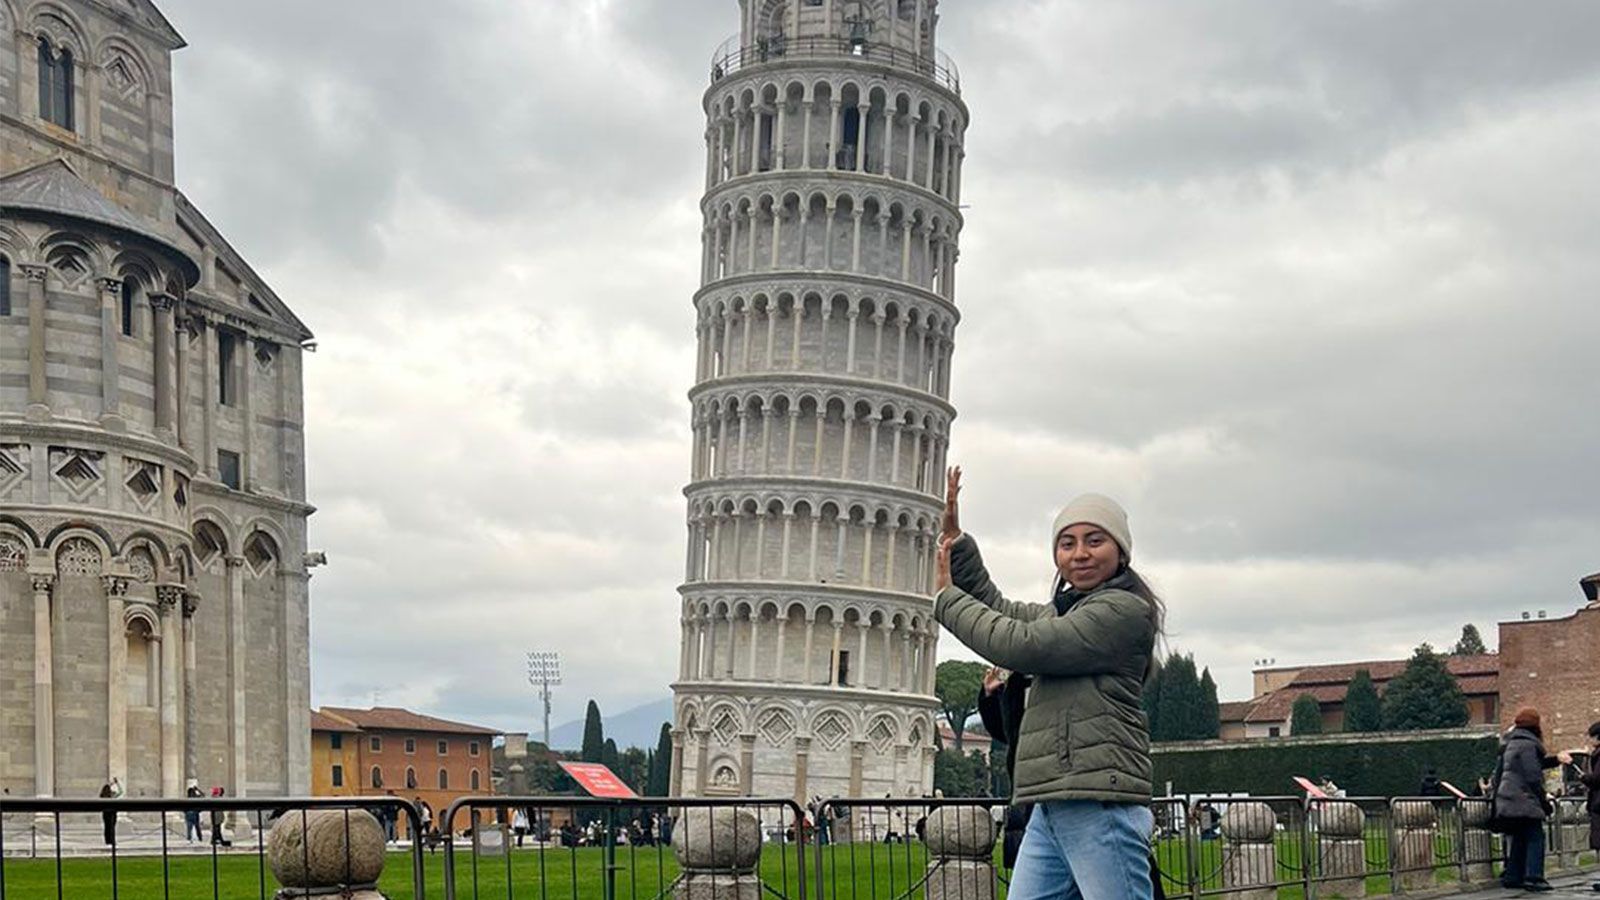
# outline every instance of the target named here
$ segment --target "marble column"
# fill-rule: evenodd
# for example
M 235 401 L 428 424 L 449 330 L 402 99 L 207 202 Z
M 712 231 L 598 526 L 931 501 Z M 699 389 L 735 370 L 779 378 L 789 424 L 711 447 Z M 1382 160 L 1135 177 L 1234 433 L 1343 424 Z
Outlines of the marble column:
M 197 665 L 196 627 L 194 618 L 202 598 L 198 593 L 189 590 L 183 598 L 183 736 L 184 772 L 187 779 L 198 779 L 197 739 L 196 730 L 196 687 Z
M 669 792 L 670 796 L 677 797 L 682 795 L 682 781 L 684 732 L 680 729 L 674 729 L 670 732 L 671 744 L 671 772 Z
M 150 297 L 150 302 L 154 315 L 154 340 L 153 344 L 155 376 L 155 428 L 169 435 L 176 435 L 175 396 L 173 347 L 175 326 L 174 321 L 175 300 L 170 296 L 158 294 Z
M 175 319 L 175 375 L 174 382 L 175 404 L 175 424 L 177 441 L 182 449 L 193 454 L 192 439 L 189 424 L 189 346 L 191 337 L 190 322 L 187 315 L 182 315 Z
M 202 317 L 195 320 L 200 332 L 202 344 L 201 380 L 200 389 L 202 416 L 201 458 L 197 460 L 199 471 L 212 480 L 217 479 L 216 428 L 216 410 L 219 400 L 217 377 L 217 334 L 214 325 Z
M 103 278 L 96 281 L 100 303 L 100 334 L 102 405 L 102 418 L 120 418 L 120 366 L 118 350 L 118 341 L 120 333 L 119 304 L 123 282 L 113 278 Z
M 41 798 L 54 795 L 54 739 L 52 607 L 51 592 L 55 582 L 55 575 L 35 573 L 31 579 L 34 614 L 34 713 L 35 739 L 35 794 Z
M 48 392 L 46 372 L 47 314 L 45 289 L 48 270 L 44 266 L 24 265 L 19 268 L 27 280 L 28 293 L 29 349 L 29 405 L 48 411 Z
M 695 731 L 694 735 L 696 743 L 695 786 L 695 796 L 705 796 L 708 774 L 708 754 L 710 738 L 710 730 L 702 728 Z
M 228 708 L 231 737 L 231 759 L 228 767 L 231 781 L 229 793 L 235 797 L 248 796 L 248 740 L 246 694 L 247 679 L 244 591 L 245 561 L 243 557 L 229 556 L 226 560 L 226 580 L 229 597 L 227 611 L 228 639 Z
M 795 774 L 794 791 L 793 795 L 797 802 L 804 804 L 808 798 L 808 770 L 810 737 L 795 737 L 795 761 L 794 770 Z
M 108 706 L 107 723 L 108 746 L 107 779 L 116 778 L 127 782 L 127 632 L 124 619 L 129 578 L 112 575 L 102 578 L 106 598 L 108 666 L 107 691 Z
M 179 689 L 181 660 L 185 651 L 182 633 L 183 605 L 185 590 L 182 585 L 159 585 L 157 592 L 161 628 L 160 643 L 160 704 L 159 721 L 161 740 L 161 789 L 164 797 L 181 796 L 183 747 L 179 729 Z

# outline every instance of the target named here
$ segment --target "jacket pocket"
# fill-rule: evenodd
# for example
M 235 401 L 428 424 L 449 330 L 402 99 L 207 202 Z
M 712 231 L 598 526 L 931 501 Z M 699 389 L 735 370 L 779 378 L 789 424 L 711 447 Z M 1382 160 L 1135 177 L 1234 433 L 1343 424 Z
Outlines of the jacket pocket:
M 1061 770 L 1065 771 L 1070 768 L 1071 749 L 1070 720 L 1069 714 L 1064 711 L 1059 714 L 1056 729 L 1056 750 L 1058 762 Z

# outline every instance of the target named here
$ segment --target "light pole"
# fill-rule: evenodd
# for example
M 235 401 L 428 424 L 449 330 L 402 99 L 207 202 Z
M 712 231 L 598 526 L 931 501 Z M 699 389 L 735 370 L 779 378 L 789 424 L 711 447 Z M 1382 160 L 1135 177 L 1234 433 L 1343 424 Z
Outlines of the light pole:
M 561 682 L 559 651 L 530 651 L 527 655 L 527 675 L 529 683 L 538 689 L 543 703 L 543 736 L 546 749 L 550 749 L 551 686 L 560 686 Z

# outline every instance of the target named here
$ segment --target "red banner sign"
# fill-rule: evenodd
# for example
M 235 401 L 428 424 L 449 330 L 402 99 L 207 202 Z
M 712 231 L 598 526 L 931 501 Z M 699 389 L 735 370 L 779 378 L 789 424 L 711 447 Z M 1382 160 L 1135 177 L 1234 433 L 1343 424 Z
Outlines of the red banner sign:
M 638 797 L 629 787 L 605 765 L 596 763 L 585 763 L 561 761 L 558 765 L 592 796 L 599 798 L 616 798 L 625 799 Z

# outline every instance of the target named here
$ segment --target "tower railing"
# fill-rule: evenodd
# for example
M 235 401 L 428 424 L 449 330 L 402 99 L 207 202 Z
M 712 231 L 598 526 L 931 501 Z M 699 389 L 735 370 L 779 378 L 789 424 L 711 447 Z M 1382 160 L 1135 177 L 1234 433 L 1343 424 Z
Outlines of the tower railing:
M 882 42 L 830 36 L 788 37 L 780 34 L 759 39 L 751 44 L 742 44 L 738 34 L 725 41 L 714 54 L 710 74 L 712 84 L 742 70 L 763 64 L 797 60 L 826 59 L 851 59 L 903 69 L 931 79 L 941 86 L 959 95 L 961 91 L 959 71 L 951 58 L 941 50 L 930 56 Z

